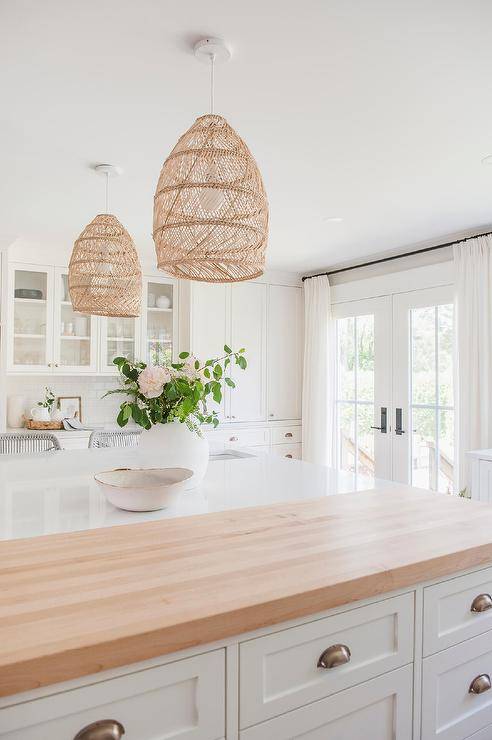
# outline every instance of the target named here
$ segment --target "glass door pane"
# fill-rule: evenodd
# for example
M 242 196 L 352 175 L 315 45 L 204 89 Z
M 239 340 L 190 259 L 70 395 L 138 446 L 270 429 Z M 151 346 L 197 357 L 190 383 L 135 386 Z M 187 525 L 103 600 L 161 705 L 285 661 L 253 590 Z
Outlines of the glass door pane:
M 397 410 L 401 409 L 402 424 L 400 434 L 396 429 L 393 438 L 393 479 L 423 488 L 448 493 L 453 493 L 455 476 L 454 457 L 453 343 L 454 310 L 451 287 L 445 286 L 440 288 L 419 290 L 394 296 L 394 359 L 394 421 Z
M 21 269 L 15 269 L 13 276 L 13 303 L 14 307 L 13 334 L 13 352 L 12 361 L 14 366 L 21 367 L 47 367 L 52 365 L 48 350 L 51 343 L 49 313 L 53 304 L 49 302 L 48 288 L 49 282 L 47 272 Z
M 68 286 L 68 273 L 59 273 L 57 276 L 58 284 L 56 293 L 58 302 L 55 327 L 55 340 L 59 343 L 56 366 L 60 368 L 68 368 L 82 370 L 91 368 L 93 363 L 93 322 L 90 315 L 73 312 Z
M 381 428 L 381 409 L 388 410 L 390 391 L 389 375 L 390 369 L 390 357 L 389 330 L 391 315 L 391 304 L 389 298 L 377 298 L 335 305 L 333 309 L 337 333 L 337 468 L 357 474 L 386 478 L 390 476 L 391 466 L 390 456 L 389 429 Z
M 106 338 L 105 360 L 107 369 L 114 369 L 113 360 L 119 356 L 123 356 L 132 361 L 138 359 L 136 352 L 136 320 L 132 318 L 123 318 L 109 317 L 105 320 L 106 332 Z
M 419 307 L 410 309 L 411 383 L 410 393 L 411 457 L 411 484 L 448 493 L 453 492 L 454 461 L 453 359 L 452 355 L 453 335 L 453 304 Z
M 146 330 L 145 335 L 144 362 L 155 365 L 161 365 L 172 360 L 173 354 L 174 301 L 173 284 L 149 280 L 147 284 L 147 301 L 144 309 Z

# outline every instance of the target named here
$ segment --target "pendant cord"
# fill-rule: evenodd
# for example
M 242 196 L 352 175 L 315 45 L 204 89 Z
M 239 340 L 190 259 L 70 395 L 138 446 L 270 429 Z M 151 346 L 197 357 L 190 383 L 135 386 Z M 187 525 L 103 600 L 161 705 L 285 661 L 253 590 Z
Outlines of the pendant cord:
M 210 86 L 210 113 L 213 114 L 214 112 L 214 91 L 215 77 L 214 79 L 215 61 L 216 55 L 211 53 L 210 57 L 211 63 Z
M 109 172 L 106 172 L 106 176 L 105 197 L 105 213 L 109 215 Z

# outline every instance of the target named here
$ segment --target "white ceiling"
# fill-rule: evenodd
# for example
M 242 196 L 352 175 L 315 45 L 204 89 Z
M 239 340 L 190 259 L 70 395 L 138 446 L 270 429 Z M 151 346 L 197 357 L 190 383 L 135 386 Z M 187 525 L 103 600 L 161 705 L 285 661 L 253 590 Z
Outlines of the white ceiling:
M 492 152 L 492 45 L 490 41 L 492 1 L 480 0 L 207 0 L 0 0 L 0 71 L 2 92 L 0 118 L 0 245 L 15 239 L 67 251 L 85 224 L 103 209 L 103 183 L 87 167 L 96 162 L 119 164 L 126 172 L 112 187 L 112 209 L 128 228 L 142 254 L 150 254 L 153 195 L 162 162 L 179 137 L 208 106 L 208 71 L 189 52 L 194 41 L 205 35 L 223 36 L 233 46 L 233 61 L 217 70 L 216 107 L 245 139 L 260 165 L 269 197 L 271 215 L 268 266 L 305 272 L 488 224 L 492 221 L 492 168 L 481 166 L 481 158 Z M 342 224 L 323 221 L 330 216 L 344 217 Z

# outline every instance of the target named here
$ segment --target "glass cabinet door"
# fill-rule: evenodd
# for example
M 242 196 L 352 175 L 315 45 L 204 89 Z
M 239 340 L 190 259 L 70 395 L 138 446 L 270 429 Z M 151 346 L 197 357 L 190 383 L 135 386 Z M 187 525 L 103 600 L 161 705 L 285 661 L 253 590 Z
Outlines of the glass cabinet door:
M 13 321 L 10 325 L 11 338 L 9 349 L 9 365 L 14 369 L 19 369 L 27 371 L 50 370 L 54 365 L 54 359 L 52 355 L 52 308 L 53 304 L 52 287 L 52 271 L 23 265 L 19 265 L 11 268 L 10 279 L 10 292 L 13 308 Z
M 68 272 L 63 270 L 55 270 L 55 321 L 54 326 L 55 348 L 55 371 L 63 372 L 69 369 L 76 372 L 94 372 L 96 368 L 96 324 L 95 317 L 75 312 L 72 307 L 68 286 Z
M 174 283 L 168 280 L 158 278 L 152 279 L 148 278 L 144 283 L 144 291 L 142 305 L 143 338 L 144 342 L 142 359 L 148 364 L 161 365 L 173 360 L 173 343 L 175 335 Z
M 118 372 L 112 361 L 117 357 L 123 356 L 132 361 L 140 359 L 138 350 L 139 344 L 138 323 L 138 319 L 128 318 L 105 317 L 101 319 L 101 372 Z

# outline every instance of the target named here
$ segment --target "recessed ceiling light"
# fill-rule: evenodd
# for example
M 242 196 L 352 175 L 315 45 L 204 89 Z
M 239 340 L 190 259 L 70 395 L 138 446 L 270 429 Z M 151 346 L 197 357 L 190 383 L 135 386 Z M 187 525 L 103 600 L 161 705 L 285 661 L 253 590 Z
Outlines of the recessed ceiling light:
M 343 221 L 343 218 L 338 216 L 327 216 L 322 219 L 325 222 L 335 223 L 339 223 Z M 492 154 L 491 157 L 492 159 Z
M 492 166 L 492 154 L 484 157 L 481 161 L 482 164 L 488 166 Z

